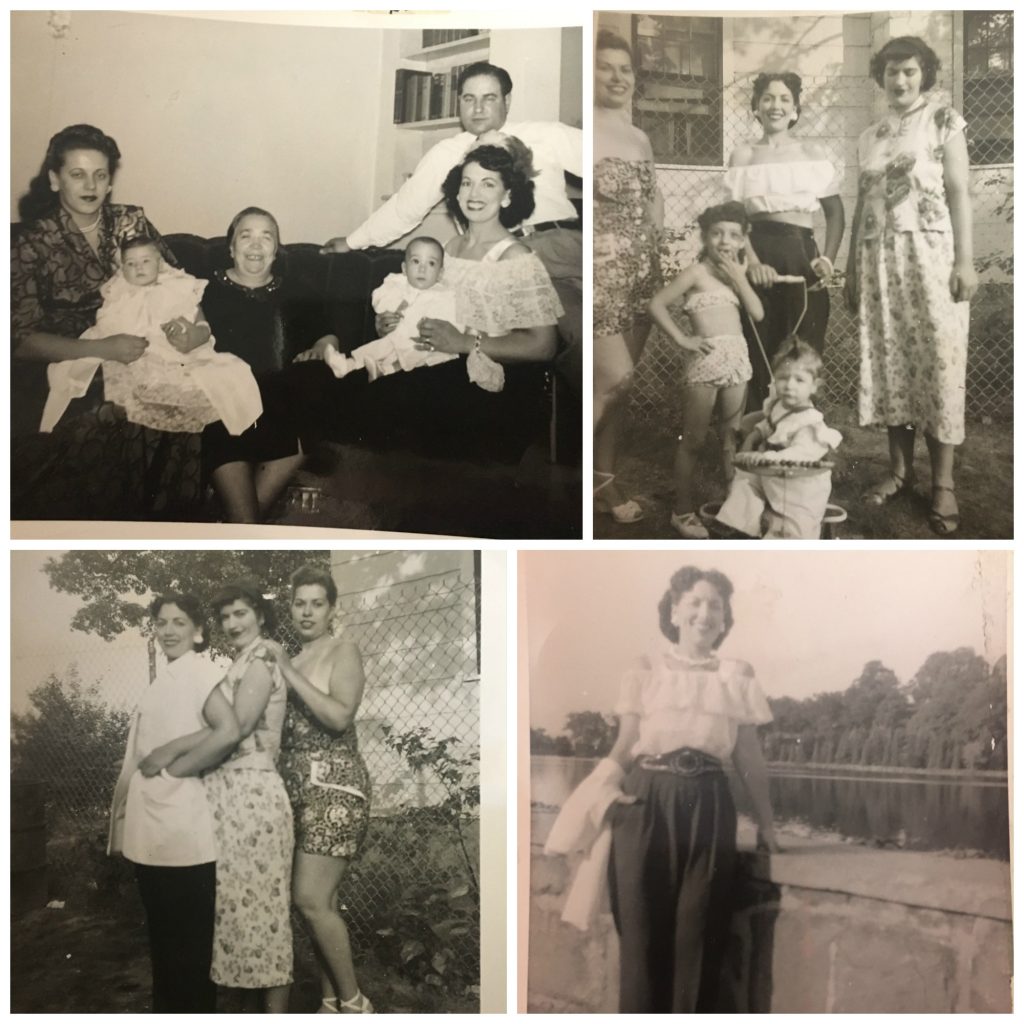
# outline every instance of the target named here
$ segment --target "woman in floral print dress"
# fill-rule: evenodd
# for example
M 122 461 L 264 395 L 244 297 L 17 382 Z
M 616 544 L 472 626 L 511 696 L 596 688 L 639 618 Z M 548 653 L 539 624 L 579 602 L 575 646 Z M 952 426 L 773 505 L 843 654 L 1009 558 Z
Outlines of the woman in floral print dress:
M 293 900 L 305 920 L 318 955 L 322 995 L 321 1012 L 373 1013 L 374 1008 L 357 983 L 347 927 L 338 910 L 338 888 L 349 864 L 363 844 L 369 823 L 370 779 L 358 749 L 354 721 L 363 695 L 364 675 L 359 650 L 354 643 L 332 637 L 330 627 L 338 595 L 331 573 L 314 566 L 303 566 L 292 577 L 291 615 L 303 646 L 293 663 L 279 645 L 266 642 L 289 688 L 281 768 L 295 816 Z
M 934 86 L 940 61 L 930 47 L 917 37 L 893 38 L 872 58 L 871 71 L 876 83 L 885 90 L 890 112 L 862 133 L 859 140 L 860 179 L 847 280 L 847 303 L 859 317 L 861 357 L 860 423 L 885 423 L 889 436 L 890 473 L 866 492 L 865 501 L 882 506 L 912 488 L 915 432 L 923 429 L 931 461 L 932 489 L 929 525 L 937 535 L 952 535 L 961 525 L 953 478 L 954 447 L 963 441 L 969 302 L 978 285 L 972 257 L 972 214 L 968 190 L 968 160 L 964 120 L 955 109 L 921 95 Z

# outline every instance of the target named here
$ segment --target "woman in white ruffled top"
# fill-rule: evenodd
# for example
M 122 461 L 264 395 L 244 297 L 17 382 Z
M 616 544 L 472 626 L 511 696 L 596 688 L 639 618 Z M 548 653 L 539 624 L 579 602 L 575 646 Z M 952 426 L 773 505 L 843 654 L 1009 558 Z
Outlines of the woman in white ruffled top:
M 670 645 L 641 659 L 625 676 L 616 709 L 621 724 L 615 746 L 565 804 L 549 835 L 546 851 L 561 853 L 587 848 L 562 918 L 584 929 L 597 903 L 593 896 L 606 861 L 613 916 L 620 939 L 620 1012 L 708 1012 L 716 1009 L 721 961 L 729 931 L 736 843 L 736 814 L 722 762 L 730 757 L 750 797 L 758 825 L 758 848 L 777 852 L 766 771 L 756 727 L 771 720 L 771 711 L 748 663 L 716 655 L 732 624 L 732 583 L 720 572 L 687 566 L 675 572 L 659 605 L 660 627 Z
M 797 287 L 775 286 L 765 298 L 766 318 L 758 327 L 769 365 L 784 340 L 796 332 L 822 354 L 831 306 L 826 288 L 832 276 L 845 228 L 845 213 L 839 193 L 841 174 L 820 144 L 789 135 L 801 115 L 801 78 L 793 72 L 760 73 L 754 81 L 751 107 L 762 129 L 762 139 L 735 147 L 723 183 L 728 198 L 742 202 L 751 221 L 749 277 L 756 286 L 772 287 L 778 275 L 797 275 L 806 279 L 809 289 L 805 314 L 803 296 Z M 759 404 L 767 395 L 771 376 L 759 351 L 751 353 L 754 372 L 750 397 Z M 824 250 L 820 255 L 813 234 L 813 219 L 820 207 L 824 214 L 826 227 Z

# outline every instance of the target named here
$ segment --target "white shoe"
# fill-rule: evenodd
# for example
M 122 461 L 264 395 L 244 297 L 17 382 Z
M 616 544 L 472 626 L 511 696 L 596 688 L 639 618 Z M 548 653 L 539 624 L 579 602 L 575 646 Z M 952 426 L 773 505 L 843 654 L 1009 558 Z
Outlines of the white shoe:
M 634 499 L 629 499 L 617 505 L 612 505 L 607 499 L 600 496 L 600 492 L 612 484 L 615 479 L 615 474 L 594 470 L 594 476 L 605 478 L 593 488 L 593 494 L 595 501 L 595 511 L 609 513 L 615 522 L 626 525 L 638 522 L 643 519 L 646 514 L 642 506 Z
M 375 1013 L 374 1007 L 368 997 L 367 997 L 360 991 L 350 1000 L 344 1001 L 337 999 L 338 1012 L 345 1013 Z
M 671 527 L 682 537 L 686 539 L 701 540 L 710 539 L 710 533 L 695 511 L 680 515 L 672 512 L 670 519 Z

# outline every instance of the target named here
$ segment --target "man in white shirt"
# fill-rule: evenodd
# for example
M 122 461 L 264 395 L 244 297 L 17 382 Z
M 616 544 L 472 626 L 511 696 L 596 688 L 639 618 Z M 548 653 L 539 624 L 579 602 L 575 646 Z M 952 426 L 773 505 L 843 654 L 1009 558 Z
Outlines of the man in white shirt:
M 412 174 L 396 193 L 347 237 L 332 238 L 322 249 L 326 252 L 345 252 L 373 246 L 385 246 L 416 229 L 441 198 L 444 179 L 485 132 L 498 131 L 517 137 L 532 150 L 535 170 L 535 211 L 516 231 L 545 264 L 565 311 L 558 328 L 568 349 L 560 361 L 563 371 L 577 389 L 581 386 L 582 268 L 582 239 L 577 212 L 565 193 L 565 172 L 582 178 L 582 131 L 559 122 L 507 122 L 512 82 L 507 70 L 483 61 L 465 67 L 458 80 L 459 114 L 463 131 L 434 145 L 423 157 Z

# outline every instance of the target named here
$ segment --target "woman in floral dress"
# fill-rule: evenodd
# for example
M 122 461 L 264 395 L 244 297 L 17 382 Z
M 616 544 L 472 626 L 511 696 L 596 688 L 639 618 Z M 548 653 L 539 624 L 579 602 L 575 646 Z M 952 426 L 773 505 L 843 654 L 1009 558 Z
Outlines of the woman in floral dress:
M 293 663 L 279 645 L 265 642 L 290 690 L 284 733 L 281 769 L 295 816 L 293 898 L 306 923 L 318 955 L 322 996 L 320 1012 L 373 1013 L 373 1003 L 359 990 L 347 927 L 338 910 L 338 888 L 349 865 L 362 846 L 369 822 L 370 780 L 358 748 L 354 721 L 363 695 L 364 676 L 359 649 L 353 642 L 334 638 L 330 629 L 337 598 L 337 588 L 329 571 L 306 565 L 292 575 L 291 615 L 303 646 Z
M 866 493 L 865 501 L 880 506 L 912 489 L 915 431 L 923 429 L 931 462 L 932 486 L 929 526 L 938 535 L 954 534 L 961 522 L 952 478 L 955 446 L 963 442 L 969 302 L 977 287 L 972 252 L 972 214 L 968 189 L 968 159 L 963 116 L 946 104 L 923 96 L 935 83 L 940 60 L 918 37 L 899 37 L 888 42 L 872 59 L 871 70 L 876 83 L 885 90 L 890 112 L 859 136 L 860 179 L 847 279 L 847 303 L 859 315 L 861 356 L 860 423 L 885 423 L 889 437 L 890 472 Z
M 632 103 L 635 81 L 632 52 L 628 42 L 606 29 L 597 35 L 595 58 L 594 163 L 594 483 L 595 511 L 608 512 L 617 523 L 635 523 L 645 514 L 641 505 L 618 489 L 615 482 L 618 435 L 628 400 L 634 369 L 642 354 L 651 326 L 646 304 L 661 285 L 658 244 L 663 212 L 662 198 L 657 188 L 651 143 L 644 132 L 632 124 Z
M 292 813 L 285 788 L 275 766 L 286 709 L 286 687 L 278 666 L 264 646 L 263 633 L 274 630 L 274 610 L 253 582 L 240 581 L 224 586 L 212 600 L 214 613 L 237 655 L 219 687 L 233 707 L 243 739 L 230 756 L 203 780 L 213 812 L 218 852 L 215 931 L 211 977 L 218 985 L 263 992 L 263 1012 L 287 1012 L 289 988 L 292 978 L 292 937 L 290 923 L 290 878 L 293 844 Z

